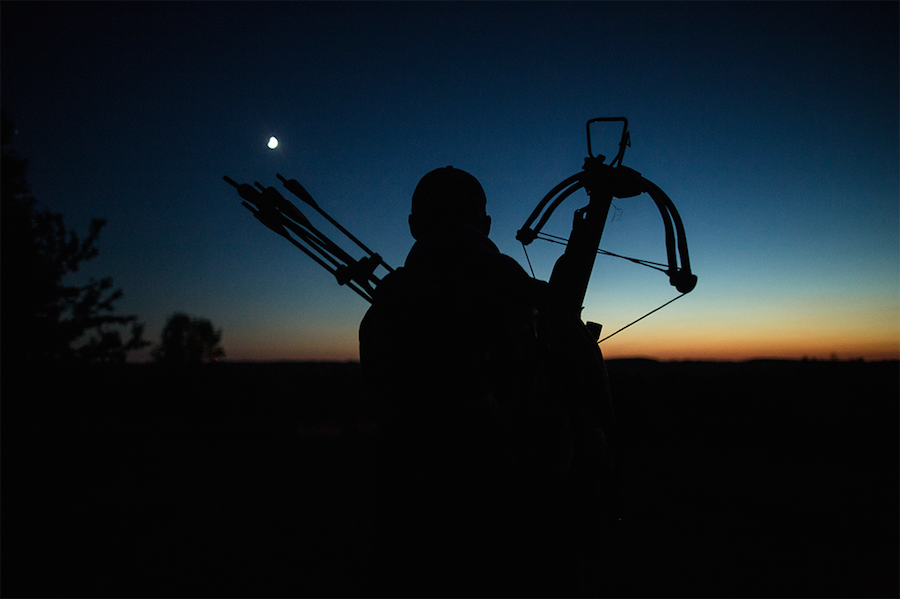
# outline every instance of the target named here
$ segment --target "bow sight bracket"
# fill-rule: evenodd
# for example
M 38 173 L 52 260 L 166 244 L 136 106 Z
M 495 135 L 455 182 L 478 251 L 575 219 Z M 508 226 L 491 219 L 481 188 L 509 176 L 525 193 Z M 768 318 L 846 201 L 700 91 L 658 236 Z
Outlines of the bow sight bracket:
M 625 152 L 625 148 L 631 146 L 630 138 L 630 134 L 628 130 L 628 123 L 626 117 L 604 117 L 587 120 L 586 127 L 588 154 L 589 159 L 598 158 L 601 163 L 605 160 L 605 156 L 601 155 L 594 157 L 592 152 L 591 135 L 591 124 L 595 122 L 623 122 L 623 129 L 621 139 L 619 143 L 619 151 L 615 158 L 611 161 L 610 166 L 614 166 L 617 162 L 620 165 Z

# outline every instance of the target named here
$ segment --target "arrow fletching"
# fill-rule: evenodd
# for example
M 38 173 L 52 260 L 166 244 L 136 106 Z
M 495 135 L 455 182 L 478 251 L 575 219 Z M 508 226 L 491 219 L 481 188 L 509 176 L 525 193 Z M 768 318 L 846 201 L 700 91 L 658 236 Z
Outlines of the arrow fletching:
M 288 190 L 304 202 L 319 211 L 319 207 L 312 197 L 296 179 L 287 180 L 281 174 L 275 174 Z

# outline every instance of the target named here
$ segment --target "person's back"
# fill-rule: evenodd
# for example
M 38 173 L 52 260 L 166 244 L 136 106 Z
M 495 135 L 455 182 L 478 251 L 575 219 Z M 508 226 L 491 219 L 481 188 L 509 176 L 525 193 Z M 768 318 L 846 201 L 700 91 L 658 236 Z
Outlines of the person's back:
M 560 594 L 561 567 L 551 567 L 552 561 L 566 561 L 571 541 L 567 519 L 573 510 L 566 485 L 579 427 L 568 399 L 577 392 L 585 373 L 574 373 L 577 363 L 566 366 L 550 337 L 571 337 L 570 325 L 551 318 L 552 290 L 529 277 L 514 260 L 501 254 L 487 237 L 490 221 L 484 210 L 484 193 L 473 176 L 449 167 L 426 174 L 414 195 L 410 226 L 416 240 L 404 267 L 383 279 L 360 329 L 360 358 L 371 396 L 382 405 L 384 430 L 377 549 L 381 557 L 382 591 L 387 594 Z M 569 381 L 560 380 L 567 368 L 573 371 Z

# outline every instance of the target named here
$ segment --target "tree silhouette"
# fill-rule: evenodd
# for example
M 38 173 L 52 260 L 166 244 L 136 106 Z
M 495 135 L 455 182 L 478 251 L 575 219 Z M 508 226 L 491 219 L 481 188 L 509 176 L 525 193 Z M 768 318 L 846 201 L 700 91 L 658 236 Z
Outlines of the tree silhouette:
M 128 352 L 150 344 L 142 338 L 144 325 L 137 322 L 137 317 L 116 315 L 114 305 L 122 296 L 122 289 L 113 290 L 112 278 L 92 279 L 85 286 L 63 285 L 63 277 L 78 270 L 81 264 L 98 256 L 97 240 L 106 220 L 94 218 L 84 239 L 65 227 L 62 215 L 38 208 L 27 181 L 27 162 L 11 146 L 14 127 L 6 112 L 2 110 L 2 177 L 0 183 L 2 202 L 0 269 L 2 273 L 3 307 L 0 317 L 2 340 L 0 352 L 4 364 L 35 364 L 51 362 L 124 362 Z M 120 329 L 130 324 L 130 336 L 124 342 Z
M 222 329 L 215 330 L 210 320 L 201 318 L 194 318 L 182 313 L 176 313 L 169 317 L 163 331 L 160 345 L 154 348 L 152 352 L 153 357 L 157 362 L 171 364 L 193 364 L 212 361 L 225 355 L 224 349 L 220 344 Z

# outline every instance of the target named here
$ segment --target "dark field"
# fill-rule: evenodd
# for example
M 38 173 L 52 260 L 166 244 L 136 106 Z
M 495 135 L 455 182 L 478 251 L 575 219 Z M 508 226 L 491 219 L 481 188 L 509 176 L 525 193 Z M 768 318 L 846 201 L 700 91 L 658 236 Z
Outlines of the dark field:
M 366 411 L 358 364 L 223 364 L 169 372 L 150 364 L 67 372 L 42 372 L 21 389 L 5 377 L 2 400 L 2 596 L 315 596 L 378 595 L 365 574 L 379 548 L 370 531 L 372 417 Z M 900 374 L 897 363 L 828 362 L 666 363 L 628 360 L 607 362 L 621 428 L 619 457 L 624 472 L 622 525 L 606 540 L 596 583 L 606 596 L 766 596 L 897 597 L 900 593 L 898 489 Z

